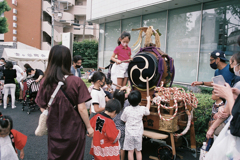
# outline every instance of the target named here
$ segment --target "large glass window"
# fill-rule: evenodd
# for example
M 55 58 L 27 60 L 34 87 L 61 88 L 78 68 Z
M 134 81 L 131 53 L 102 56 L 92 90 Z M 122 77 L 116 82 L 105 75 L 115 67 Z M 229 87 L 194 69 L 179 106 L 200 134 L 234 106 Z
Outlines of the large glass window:
M 121 33 L 120 30 L 120 21 L 113 21 L 115 22 L 111 22 L 104 24 L 106 25 L 105 28 L 105 35 L 104 52 L 104 60 L 103 65 L 106 66 L 111 62 L 109 62 L 114 50 L 117 46 L 117 40 L 119 37 Z
M 199 66 L 199 74 L 198 81 L 211 81 L 211 79 L 214 75 L 214 70 L 209 67 L 210 62 L 209 61 L 210 57 L 209 53 L 216 49 L 224 51 L 228 59 L 235 53 L 239 52 L 240 48 L 237 43 L 237 39 L 240 34 L 240 6 L 239 1 L 231 1 L 213 2 L 204 4 L 203 14 L 202 21 L 201 47 Z
M 99 67 L 103 67 L 103 57 L 104 59 L 103 54 L 104 56 L 103 52 L 104 38 L 104 24 L 100 24 L 99 29 L 99 37 L 98 52 L 98 67 L 101 66 Z
M 175 77 L 174 82 L 185 82 L 190 83 L 196 80 L 197 74 L 198 53 L 199 41 L 200 22 L 201 16 L 201 5 L 196 5 L 198 6 L 194 6 L 177 9 L 171 10 L 169 11 L 168 24 L 168 30 L 167 49 L 167 53 L 174 59 L 175 69 Z
M 154 30 L 159 29 L 160 34 L 161 32 L 160 40 L 161 46 L 161 50 L 165 52 L 165 45 L 166 29 L 166 23 L 167 15 L 167 11 L 163 11 L 165 12 L 161 12 L 152 14 L 145 15 L 142 17 L 143 21 L 142 26 L 144 27 L 153 26 Z M 152 36 L 152 42 L 155 43 L 155 38 L 156 37 Z M 145 39 L 144 39 L 142 43 L 143 45 Z
M 132 57 L 136 54 L 136 51 L 133 51 L 134 48 L 132 48 L 133 44 L 137 41 L 139 33 L 139 31 L 130 31 L 133 29 L 140 28 L 141 26 L 141 17 L 133 17 L 135 18 L 131 18 L 122 20 L 121 25 L 122 32 L 125 31 L 129 32 L 131 35 L 131 39 L 128 45 L 132 50 Z

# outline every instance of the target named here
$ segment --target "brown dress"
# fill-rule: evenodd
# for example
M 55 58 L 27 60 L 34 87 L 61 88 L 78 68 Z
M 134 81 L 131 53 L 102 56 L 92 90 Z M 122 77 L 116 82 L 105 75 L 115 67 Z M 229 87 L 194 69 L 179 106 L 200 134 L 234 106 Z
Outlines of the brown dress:
M 48 160 L 83 160 L 85 147 L 85 142 L 86 128 L 84 123 L 82 119 L 61 90 L 59 90 L 50 108 L 47 121 L 48 131 Z M 91 97 L 86 86 L 83 81 L 78 77 L 74 76 L 70 76 L 66 79 L 67 87 L 65 91 L 70 99 L 76 104 L 80 104 L 85 102 L 91 99 Z M 44 80 L 41 83 L 39 91 L 37 95 L 36 102 L 41 108 L 46 108 L 49 101 L 50 97 L 54 90 L 56 86 L 56 84 L 51 91 L 46 91 L 42 84 Z

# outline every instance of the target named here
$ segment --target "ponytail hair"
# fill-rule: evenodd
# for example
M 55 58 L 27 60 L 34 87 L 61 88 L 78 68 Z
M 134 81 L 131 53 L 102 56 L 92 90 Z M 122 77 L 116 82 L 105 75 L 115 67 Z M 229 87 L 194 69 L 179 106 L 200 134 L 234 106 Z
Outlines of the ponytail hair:
M 97 71 L 98 72 L 94 72 L 93 76 L 87 81 L 91 83 L 92 81 L 94 83 L 98 81 L 98 80 L 102 81 L 104 76 L 106 80 L 106 77 L 104 73 Z
M 130 33 L 129 33 L 125 31 L 124 30 L 121 34 L 121 35 L 117 40 L 117 44 L 120 45 L 121 43 L 120 39 L 125 39 L 123 38 L 128 37 L 130 41 L 131 37 Z
M 13 127 L 13 122 L 11 117 L 9 116 L 3 116 L 1 112 L 0 113 L 0 133 L 2 128 L 3 129 L 4 129 L 9 127 L 10 125 L 10 131 Z

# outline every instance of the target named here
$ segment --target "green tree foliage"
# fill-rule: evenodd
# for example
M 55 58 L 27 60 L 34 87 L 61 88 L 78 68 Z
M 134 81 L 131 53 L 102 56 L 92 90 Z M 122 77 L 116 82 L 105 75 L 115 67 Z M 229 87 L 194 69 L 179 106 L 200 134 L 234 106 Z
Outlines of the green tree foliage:
M 85 40 L 81 42 L 74 42 L 73 47 L 73 56 L 77 55 L 81 55 L 83 59 L 82 66 L 85 68 L 97 68 L 98 56 L 98 42 L 94 40 Z
M 7 33 L 8 31 L 8 25 L 6 17 L 0 17 L 0 34 Z M 5 0 L 1 2 L 0 3 L 0 15 L 1 15 L 6 11 L 10 11 L 11 9 L 7 3 L 6 0 Z

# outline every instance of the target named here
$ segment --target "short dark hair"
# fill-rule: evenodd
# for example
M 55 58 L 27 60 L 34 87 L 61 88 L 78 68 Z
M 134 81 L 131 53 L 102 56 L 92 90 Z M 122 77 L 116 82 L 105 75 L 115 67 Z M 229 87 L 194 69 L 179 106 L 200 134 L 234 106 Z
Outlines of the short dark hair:
M 5 63 L 7 64 L 5 65 L 6 69 L 12 69 L 13 67 L 13 66 L 12 62 L 9 61 Z
M 105 110 L 109 112 L 114 112 L 115 110 L 117 115 L 120 111 L 121 109 L 121 102 L 120 104 L 119 100 L 115 99 L 111 99 L 106 103 Z
M 123 109 L 124 106 L 125 98 L 125 92 L 118 89 L 117 88 L 113 94 L 113 98 L 119 100 Z
M 133 106 L 137 106 L 141 101 L 141 93 L 137 90 L 133 90 L 133 92 L 132 90 L 128 96 L 128 99 L 129 103 Z
M 110 79 L 106 79 L 106 83 L 108 86 L 108 84 L 112 85 L 112 80 Z
M 102 81 L 104 76 L 106 80 L 106 77 L 104 73 L 97 71 L 98 72 L 94 72 L 93 76 L 87 81 L 91 83 L 92 81 L 94 83 L 98 81 L 98 80 Z
M 29 73 L 35 69 L 32 68 L 27 68 L 26 72 L 28 76 L 28 72 Z
M 0 60 L 4 60 L 2 61 L 6 62 L 5 58 L 0 58 Z
M 76 63 L 80 60 L 82 60 L 82 57 L 79 55 L 75 55 L 73 58 L 73 62 Z

